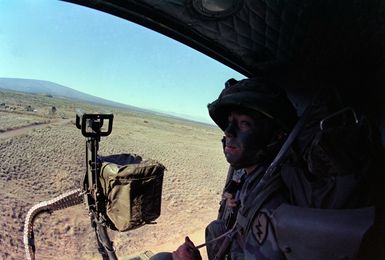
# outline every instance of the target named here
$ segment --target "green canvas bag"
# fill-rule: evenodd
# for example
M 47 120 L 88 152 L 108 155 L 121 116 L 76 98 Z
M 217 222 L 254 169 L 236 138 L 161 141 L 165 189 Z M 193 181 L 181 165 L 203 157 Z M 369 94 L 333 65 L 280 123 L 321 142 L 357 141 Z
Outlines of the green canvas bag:
M 161 206 L 161 200 L 163 177 L 165 169 L 163 165 L 156 161 L 149 159 L 144 160 L 139 155 L 123 154 L 99 157 L 102 163 L 101 172 L 99 178 L 100 183 L 103 193 L 105 210 L 103 210 L 109 228 L 119 231 L 127 231 L 152 222 L 160 216 Z

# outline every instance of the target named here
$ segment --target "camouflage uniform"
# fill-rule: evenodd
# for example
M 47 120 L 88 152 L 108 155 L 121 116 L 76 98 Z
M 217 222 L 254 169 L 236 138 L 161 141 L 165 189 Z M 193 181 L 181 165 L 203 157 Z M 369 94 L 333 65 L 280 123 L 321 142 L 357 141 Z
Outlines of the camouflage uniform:
M 285 259 L 284 255 L 278 247 L 276 240 L 275 235 L 271 221 L 271 217 L 275 208 L 282 204 L 285 201 L 282 192 L 275 192 L 263 205 L 262 209 L 253 217 L 252 224 L 248 230 L 240 230 L 233 239 L 228 255 L 232 259 L 278 259 Z M 246 176 L 245 182 L 240 193 L 241 205 L 239 211 L 242 212 L 253 210 L 253 205 L 247 205 L 247 201 L 246 199 L 259 182 L 266 170 L 266 166 L 261 166 L 256 169 L 256 171 Z M 209 224 L 206 230 L 206 240 L 207 242 L 219 236 L 227 231 L 223 220 L 216 220 Z M 213 259 L 220 247 L 223 240 L 221 239 L 207 246 L 207 251 L 209 259 Z
M 282 192 L 275 192 L 263 205 L 260 211 L 252 217 L 252 223 L 249 230 L 241 230 L 237 238 L 237 244 L 243 243 L 242 248 L 242 253 L 237 252 L 237 254 L 231 253 L 234 255 L 233 259 L 256 259 L 260 260 L 265 259 L 286 259 L 280 250 L 279 250 L 271 221 L 271 217 L 275 209 L 285 201 L 282 195 Z M 266 167 L 259 167 L 255 173 L 247 178 L 241 193 L 241 207 L 238 214 L 240 214 L 245 211 L 253 210 L 253 205 L 248 205 L 246 199 L 250 194 L 265 173 Z

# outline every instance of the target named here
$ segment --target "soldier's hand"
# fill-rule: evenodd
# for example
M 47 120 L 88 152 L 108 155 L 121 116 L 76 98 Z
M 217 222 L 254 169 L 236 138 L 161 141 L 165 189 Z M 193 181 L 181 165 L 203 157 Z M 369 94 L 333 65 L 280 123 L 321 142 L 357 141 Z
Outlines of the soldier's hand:
M 191 240 L 187 237 L 185 238 L 185 243 L 180 246 L 179 247 L 177 250 L 172 253 L 173 259 L 174 260 L 200 260 L 202 259 L 199 251 L 195 246 Z
M 238 203 L 236 199 L 235 199 L 233 194 L 226 192 L 225 193 L 224 191 L 223 196 L 226 200 L 226 205 L 229 207 L 233 208 L 237 207 Z

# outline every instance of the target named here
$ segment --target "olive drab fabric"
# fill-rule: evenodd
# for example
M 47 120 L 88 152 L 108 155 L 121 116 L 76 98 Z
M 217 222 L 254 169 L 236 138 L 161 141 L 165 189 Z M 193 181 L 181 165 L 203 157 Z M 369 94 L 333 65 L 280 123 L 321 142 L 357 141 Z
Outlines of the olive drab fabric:
M 383 158 L 385 151 L 378 146 L 379 142 L 373 128 L 363 112 L 359 110 L 349 106 L 342 101 L 338 92 L 330 90 L 324 90 L 318 96 L 311 108 L 311 117 L 298 139 L 297 146 L 297 155 L 301 160 L 288 162 L 282 167 L 281 174 L 283 180 L 290 193 L 291 204 L 306 207 L 337 209 L 341 209 L 367 207 L 375 204 L 382 205 L 383 189 L 381 185 L 377 186 L 378 183 L 384 183 L 383 173 L 385 169 Z
M 271 222 L 271 217 L 278 206 L 287 201 L 285 197 L 285 192 L 279 179 L 276 188 L 267 187 L 269 195 L 268 199 L 264 199 L 259 211 L 255 212 L 255 199 L 261 195 L 258 191 L 258 185 L 263 177 L 268 167 L 267 165 L 260 165 L 252 174 L 247 176 L 244 184 L 240 193 L 241 206 L 238 213 L 237 220 L 238 223 L 242 228 L 239 233 L 230 250 L 231 259 L 278 259 L 284 259 L 284 255 L 279 246 L 276 240 L 274 228 Z
M 373 225 L 374 211 L 374 207 L 351 209 L 326 209 L 299 207 L 283 203 L 279 206 L 271 216 L 271 220 L 277 241 L 281 251 L 285 253 L 285 259 L 289 260 L 308 259 L 357 259 L 358 252 L 364 236 L 368 229 Z M 369 260 L 374 258 L 365 258 Z M 379 257 L 375 259 L 383 259 Z
M 260 210 L 255 214 L 248 214 L 254 211 L 255 205 L 253 204 L 255 196 L 257 198 L 258 185 L 265 172 L 268 167 L 267 165 L 259 165 L 252 173 L 244 176 L 245 178 L 239 194 L 240 200 L 240 206 L 237 218 L 237 226 L 241 228 L 236 232 L 233 238 L 226 254 L 228 258 L 233 260 L 244 259 L 250 260 L 255 259 L 285 259 L 284 254 L 281 250 L 277 242 L 274 231 L 274 227 L 271 221 L 271 216 L 276 208 L 283 203 L 287 201 L 284 197 L 281 186 L 277 187 L 277 190 L 273 191 L 267 200 L 264 200 Z M 211 241 L 224 233 L 230 229 L 226 226 L 226 219 L 221 218 L 212 222 L 207 226 L 205 234 L 206 242 Z M 209 260 L 214 259 L 223 242 L 223 238 L 207 245 L 207 251 Z M 250 222 L 250 229 L 246 228 Z
M 126 231 L 140 226 L 155 220 L 160 216 L 162 187 L 164 171 L 165 167 L 157 161 L 151 160 L 143 160 L 140 156 L 127 154 L 121 154 L 104 157 L 101 157 L 102 165 L 99 180 L 104 196 L 105 216 L 108 224 L 111 229 L 121 231 Z

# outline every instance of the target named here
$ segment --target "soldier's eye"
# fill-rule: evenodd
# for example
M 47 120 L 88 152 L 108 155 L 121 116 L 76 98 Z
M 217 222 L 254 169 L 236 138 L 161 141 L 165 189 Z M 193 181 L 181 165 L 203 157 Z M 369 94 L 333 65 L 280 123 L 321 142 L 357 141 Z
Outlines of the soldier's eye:
M 242 128 L 249 128 L 253 125 L 252 124 L 250 121 L 246 120 L 242 120 L 241 122 L 240 120 L 239 126 Z

